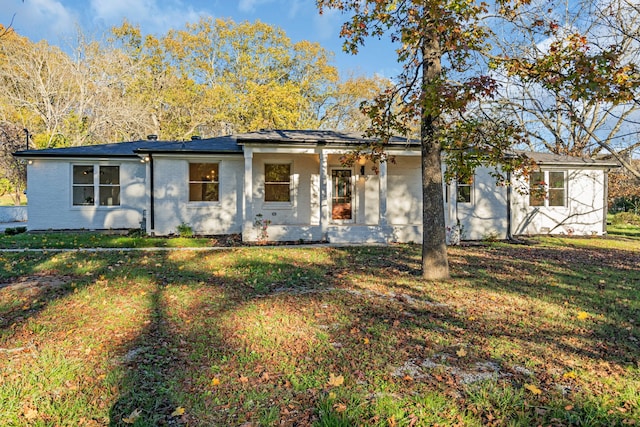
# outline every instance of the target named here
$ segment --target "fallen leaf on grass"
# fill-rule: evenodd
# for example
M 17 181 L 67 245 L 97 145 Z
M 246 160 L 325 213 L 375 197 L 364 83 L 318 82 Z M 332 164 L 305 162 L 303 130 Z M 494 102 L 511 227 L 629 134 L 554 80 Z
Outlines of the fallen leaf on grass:
M 577 319 L 580 320 L 587 320 L 585 319 L 589 318 L 589 314 L 587 312 L 583 311 L 582 311 L 577 314 Z
M 463 348 L 461 348 L 456 352 L 457 356 L 461 358 L 466 356 L 467 354 L 466 350 Z
M 370 342 L 369 338 L 364 338 L 363 341 L 364 344 L 366 345 L 370 344 Z
M 346 411 L 347 407 L 344 403 L 337 403 L 333 405 L 335 412 L 341 413 L 345 411 Z
M 344 382 L 344 377 L 341 375 L 335 376 L 332 372 L 328 381 L 327 384 L 328 385 L 332 387 L 337 387 L 343 384 Z
M 174 417 L 180 416 L 184 415 L 185 411 L 185 408 L 183 407 L 178 407 L 172 412 L 171 416 Z
M 248 383 L 249 380 L 248 377 L 244 376 L 240 376 L 239 380 L 240 380 L 241 383 Z
M 525 383 L 524 388 L 528 390 L 535 395 L 539 395 L 543 392 L 538 387 L 533 384 L 526 384 Z
M 28 420 L 33 420 L 38 417 L 38 413 L 37 410 L 33 408 L 27 407 L 24 411 L 24 417 Z
M 136 421 L 141 415 L 141 409 L 136 409 L 128 416 L 130 417 L 123 418 L 122 421 L 127 424 L 134 424 Z
M 219 378 L 216 377 L 212 379 L 211 384 L 212 386 L 216 386 L 220 385 L 220 381 L 221 382 Z

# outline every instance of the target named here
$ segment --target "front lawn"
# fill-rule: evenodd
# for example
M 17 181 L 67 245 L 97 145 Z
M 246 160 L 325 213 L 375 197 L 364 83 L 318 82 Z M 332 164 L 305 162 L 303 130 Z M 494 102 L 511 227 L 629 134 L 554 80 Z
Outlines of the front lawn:
M 494 244 L 449 249 L 453 279 L 445 284 L 419 280 L 420 247 L 408 245 L 384 247 L 241 247 L 220 251 L 0 252 L 0 420 L 8 426 L 129 426 L 183 425 L 196 426 L 279 426 L 586 425 L 591 426 L 640 425 L 640 248 L 636 239 L 542 239 L 527 245 Z

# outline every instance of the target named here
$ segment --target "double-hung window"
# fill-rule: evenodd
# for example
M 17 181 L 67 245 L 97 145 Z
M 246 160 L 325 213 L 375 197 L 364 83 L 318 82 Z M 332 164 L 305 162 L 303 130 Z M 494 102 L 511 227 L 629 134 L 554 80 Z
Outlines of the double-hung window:
M 264 198 L 265 202 L 291 202 L 291 164 L 287 163 L 278 163 L 268 164 L 265 164 L 265 191 Z
M 189 202 L 219 202 L 219 163 L 189 163 Z
M 532 173 L 529 178 L 529 202 L 530 206 L 538 206 L 561 207 L 566 206 L 566 180 L 564 171 L 537 171 Z
M 73 165 L 72 204 L 75 206 L 116 206 L 120 205 L 120 181 L 119 166 L 110 166 L 86 164 L 88 165 Z

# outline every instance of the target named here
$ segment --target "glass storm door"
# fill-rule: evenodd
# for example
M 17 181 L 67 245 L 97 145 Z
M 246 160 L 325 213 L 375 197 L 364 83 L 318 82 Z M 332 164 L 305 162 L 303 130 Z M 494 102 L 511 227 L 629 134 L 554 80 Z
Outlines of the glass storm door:
M 352 174 L 351 170 L 345 169 L 334 169 L 332 172 L 332 220 L 349 221 L 353 220 L 352 187 Z

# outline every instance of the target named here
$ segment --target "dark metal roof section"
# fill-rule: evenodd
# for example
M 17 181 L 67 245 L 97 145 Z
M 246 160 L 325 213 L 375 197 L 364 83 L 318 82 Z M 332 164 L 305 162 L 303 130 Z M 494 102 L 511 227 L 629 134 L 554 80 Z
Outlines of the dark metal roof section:
M 365 138 L 362 133 L 356 132 L 347 132 L 324 130 L 261 130 L 259 131 L 235 135 L 239 144 L 255 144 L 259 143 L 272 144 L 282 143 L 283 144 L 306 144 L 321 145 L 325 144 L 340 145 L 360 145 L 371 142 L 376 140 L 376 138 Z M 391 138 L 388 145 L 395 146 L 406 146 L 419 147 L 421 142 L 397 136 Z

